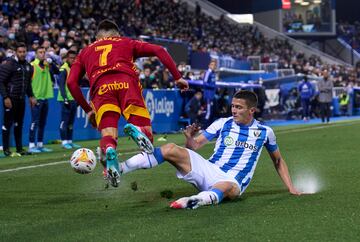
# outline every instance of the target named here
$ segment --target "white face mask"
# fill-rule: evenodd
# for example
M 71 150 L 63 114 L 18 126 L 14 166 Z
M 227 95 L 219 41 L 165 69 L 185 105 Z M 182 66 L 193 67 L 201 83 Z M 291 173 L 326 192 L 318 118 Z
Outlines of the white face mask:
M 14 55 L 14 53 L 10 51 L 9 51 L 7 52 L 6 53 L 6 57 L 13 57 Z
M 9 39 L 14 40 L 15 38 L 15 33 L 9 33 L 8 36 Z

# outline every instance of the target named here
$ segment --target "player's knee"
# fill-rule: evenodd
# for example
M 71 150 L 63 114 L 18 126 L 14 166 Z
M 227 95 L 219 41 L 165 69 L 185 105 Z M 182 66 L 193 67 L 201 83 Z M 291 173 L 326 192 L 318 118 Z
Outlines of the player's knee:
M 172 157 L 176 151 L 176 149 L 179 147 L 175 144 L 173 143 L 169 143 L 167 144 L 166 144 L 161 147 L 161 151 L 164 158 L 164 159 L 168 159 Z
M 117 129 L 112 127 L 107 127 L 109 128 L 105 128 L 101 130 L 101 133 L 103 137 L 106 136 L 111 136 L 115 139 L 116 138 L 117 140 Z

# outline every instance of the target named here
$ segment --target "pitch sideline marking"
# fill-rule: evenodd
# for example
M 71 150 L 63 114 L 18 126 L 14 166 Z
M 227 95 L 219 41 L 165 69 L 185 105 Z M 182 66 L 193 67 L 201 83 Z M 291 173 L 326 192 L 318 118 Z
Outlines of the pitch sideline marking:
M 341 122 L 331 125 L 319 126 L 306 128 L 294 129 L 284 130 L 283 132 L 279 131 L 277 131 L 277 134 L 283 134 L 297 132 L 309 131 L 312 130 L 329 128 L 343 126 L 347 126 L 353 124 L 352 122 Z M 23 170 L 41 167 L 50 166 L 68 163 L 70 161 L 57 161 L 59 162 L 54 162 L 36 165 L 27 166 L 14 168 L 10 169 L 2 170 L 0 170 L 0 173 L 14 172 L 15 171 Z M 131 151 L 133 152 L 128 152 L 120 153 L 123 155 L 131 154 L 135 154 L 139 152 L 140 151 Z M 214 141 L 212 142 L 208 142 L 211 143 L 215 143 Z

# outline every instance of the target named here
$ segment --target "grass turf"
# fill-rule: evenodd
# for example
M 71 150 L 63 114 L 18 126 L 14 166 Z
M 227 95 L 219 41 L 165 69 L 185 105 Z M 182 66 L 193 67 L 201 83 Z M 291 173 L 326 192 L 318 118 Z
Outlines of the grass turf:
M 360 236 L 359 225 L 360 184 L 358 173 L 360 166 L 357 142 L 360 138 L 360 121 L 324 125 L 314 125 L 276 128 L 278 143 L 293 177 L 305 177 L 307 172 L 313 174 L 321 181 L 322 189 L 316 194 L 296 197 L 289 195 L 278 177 L 268 156 L 264 150 L 257 167 L 252 183 L 242 197 L 235 201 L 227 201 L 218 206 L 200 208 L 196 210 L 173 210 L 168 207 L 170 201 L 180 197 L 195 194 L 196 190 L 190 185 L 174 177 L 175 171 L 168 163 L 151 170 L 143 170 L 124 175 L 119 188 L 104 190 L 100 165 L 91 175 L 79 175 L 72 171 L 69 164 L 63 163 L 55 165 L 17 171 L 0 173 L 0 241 L 7 241 L 243 241 L 344 241 L 357 241 Z M 55 151 L 51 153 L 17 158 L 0 158 L 0 170 L 66 160 L 72 154 L 54 145 L 49 145 Z M 121 138 L 122 160 L 136 152 L 135 146 L 129 139 Z M 214 144 L 209 144 L 199 151 L 205 157 L 210 157 Z M 168 142 L 184 143 L 181 135 L 167 135 Z M 86 147 L 93 148 L 97 145 L 96 141 L 80 142 Z M 160 195 L 164 191 L 173 191 L 173 198 L 169 199 Z M 133 192 L 134 181 L 137 185 L 137 190 Z

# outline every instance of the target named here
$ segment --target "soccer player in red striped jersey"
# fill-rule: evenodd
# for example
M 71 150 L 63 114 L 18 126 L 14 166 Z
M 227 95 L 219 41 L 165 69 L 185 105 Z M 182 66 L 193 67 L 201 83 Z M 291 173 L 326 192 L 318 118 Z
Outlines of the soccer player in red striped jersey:
M 142 89 L 139 79 L 134 60 L 140 57 L 157 56 L 162 63 L 168 68 L 175 80 L 175 84 L 182 90 L 188 90 L 188 83 L 181 77 L 172 58 L 164 48 L 160 46 L 120 36 L 118 26 L 112 21 L 108 20 L 104 20 L 99 23 L 95 42 L 86 47 L 80 52 L 72 66 L 67 81 L 68 88 L 75 99 L 87 114 L 90 121 L 93 126 L 98 128 L 101 133 L 100 147 L 102 152 L 106 157 L 106 164 L 107 178 L 112 186 L 117 187 L 120 180 L 120 173 L 118 165 L 116 150 L 118 134 L 118 120 L 122 114 L 129 124 L 130 123 L 134 125 L 152 141 L 153 140 L 152 133 L 150 116 L 145 104 L 142 94 Z M 85 99 L 77 82 L 86 74 L 90 82 L 90 105 Z

